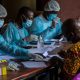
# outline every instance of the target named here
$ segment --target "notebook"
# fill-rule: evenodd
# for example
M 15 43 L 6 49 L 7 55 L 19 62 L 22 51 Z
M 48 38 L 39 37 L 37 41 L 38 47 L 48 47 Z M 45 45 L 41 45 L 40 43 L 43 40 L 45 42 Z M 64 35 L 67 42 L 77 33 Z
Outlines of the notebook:
M 30 61 L 25 61 L 27 62 L 22 62 L 22 64 L 23 64 L 25 68 L 46 68 L 48 66 L 44 63 L 46 62 L 42 62 Z
M 14 57 L 7 55 L 1 55 L 0 58 L 0 60 L 4 60 L 5 58 L 5 60 L 16 59 Z

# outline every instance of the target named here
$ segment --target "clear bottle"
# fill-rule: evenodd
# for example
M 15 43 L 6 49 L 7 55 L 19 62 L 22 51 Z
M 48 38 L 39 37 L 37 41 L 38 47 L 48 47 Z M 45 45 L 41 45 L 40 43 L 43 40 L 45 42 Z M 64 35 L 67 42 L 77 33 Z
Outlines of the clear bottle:
M 44 46 L 44 42 L 41 36 L 38 37 L 37 47 L 38 49 L 42 49 Z

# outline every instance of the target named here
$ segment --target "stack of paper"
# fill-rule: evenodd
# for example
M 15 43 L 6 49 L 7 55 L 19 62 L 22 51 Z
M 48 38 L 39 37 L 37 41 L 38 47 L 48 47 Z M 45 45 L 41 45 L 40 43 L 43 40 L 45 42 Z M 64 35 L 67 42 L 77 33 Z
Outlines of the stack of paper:
M 4 56 L 0 56 L 0 60 L 5 60 L 16 59 L 14 57 L 7 55 L 2 55 Z
M 30 68 L 46 68 L 48 66 L 44 63 L 46 62 L 42 62 L 30 61 L 25 61 L 27 62 L 23 62 L 21 63 L 25 66 L 23 67 Z

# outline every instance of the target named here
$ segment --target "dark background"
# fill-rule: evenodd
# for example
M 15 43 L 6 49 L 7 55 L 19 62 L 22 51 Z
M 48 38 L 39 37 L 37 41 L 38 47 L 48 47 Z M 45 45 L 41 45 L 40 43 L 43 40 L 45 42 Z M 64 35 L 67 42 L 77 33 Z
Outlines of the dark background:
M 50 0 L 36 0 L 36 9 L 42 11 L 44 9 L 44 5 Z
M 59 2 L 61 6 L 61 10 L 59 14 L 59 15 L 63 21 L 68 18 L 72 18 L 79 17 L 80 15 L 80 0 L 58 0 L 58 2 Z
M 2 0 L 0 0 L 0 4 L 2 4 Z

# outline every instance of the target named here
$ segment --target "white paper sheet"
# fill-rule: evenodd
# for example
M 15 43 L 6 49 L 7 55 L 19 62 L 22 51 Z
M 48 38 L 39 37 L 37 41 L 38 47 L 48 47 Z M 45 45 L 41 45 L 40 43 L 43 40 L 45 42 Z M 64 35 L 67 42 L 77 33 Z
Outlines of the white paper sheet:
M 32 54 L 37 53 L 45 53 L 47 51 L 52 51 L 53 49 L 53 51 L 58 48 L 60 47 L 61 49 L 61 46 L 59 45 L 51 46 L 53 45 L 46 45 L 42 48 L 37 49 L 39 48 L 33 48 L 29 49 L 30 53 L 34 53 Z
M 25 61 L 27 62 L 23 62 L 21 63 L 25 66 L 23 67 L 30 68 L 46 68 L 48 66 L 44 63 L 46 62 L 41 62 L 29 61 Z
M 33 54 L 36 53 L 42 53 L 42 51 L 40 51 L 40 50 L 36 48 L 31 48 L 33 49 L 29 49 L 29 52 Z
M 43 56 L 47 57 L 48 56 L 48 52 L 47 51 L 43 53 Z
M 62 60 L 64 60 L 64 58 L 63 58 L 57 54 L 53 54 L 55 55 L 47 55 L 47 57 L 42 60 L 45 61 L 49 61 L 51 58 L 56 57 Z
M 5 60 L 16 59 L 14 57 L 7 55 L 2 55 L 4 56 L 0 56 L 0 60 L 4 60 L 5 58 Z

